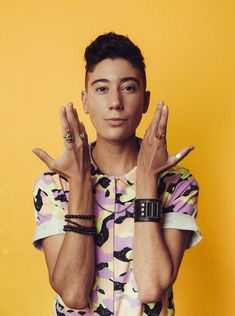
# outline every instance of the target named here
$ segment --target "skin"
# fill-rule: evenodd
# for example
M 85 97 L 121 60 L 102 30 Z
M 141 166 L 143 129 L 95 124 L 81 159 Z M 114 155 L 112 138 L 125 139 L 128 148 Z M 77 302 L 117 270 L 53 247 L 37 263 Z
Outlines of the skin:
M 158 137 L 162 134 L 166 135 L 169 109 L 164 103 L 160 101 L 152 121 L 144 136 L 140 149 L 136 146 L 135 137 L 135 131 L 141 120 L 142 116 L 148 109 L 150 92 L 145 90 L 140 72 L 124 59 L 105 59 L 96 65 L 93 72 L 88 73 L 87 88 L 83 91 L 81 96 L 84 110 L 89 115 L 97 133 L 96 145 L 92 152 L 93 159 L 99 167 L 105 174 L 118 176 L 124 174 L 137 165 L 136 198 L 157 198 L 157 182 L 161 173 L 175 165 L 186 156 L 194 147 L 189 145 L 181 150 L 181 159 L 176 159 L 175 155 L 168 155 L 166 137 Z M 161 298 L 167 290 L 175 281 L 191 232 L 174 229 L 162 229 L 159 223 L 150 222 L 146 223 L 135 222 L 133 268 L 139 291 L 139 298 L 144 303 L 154 302 Z M 50 281 L 54 290 L 60 294 L 67 306 L 74 308 L 84 308 L 87 304 L 94 277 L 94 244 L 91 236 L 67 232 L 63 235 L 56 235 L 43 239 L 43 247 L 48 268 Z M 60 114 L 63 136 L 69 128 L 75 135 L 75 143 L 64 142 L 64 148 L 60 156 L 55 160 L 40 148 L 34 148 L 33 152 L 52 170 L 62 175 L 69 181 L 70 197 L 68 213 L 75 213 L 79 209 L 81 214 L 92 214 L 92 188 L 90 178 L 90 162 L 88 150 L 88 136 L 83 125 L 80 121 L 76 110 L 70 102 L 66 107 L 61 107 Z M 117 125 L 106 120 L 115 117 L 126 119 L 121 123 Z M 82 131 L 85 135 L 85 141 L 79 136 Z M 76 222 L 83 224 L 90 224 L 79 219 Z M 73 282 L 76 278 L 77 282 Z
M 146 112 L 148 108 L 150 95 L 149 91 L 144 91 L 144 87 L 142 78 L 138 69 L 134 68 L 128 61 L 121 59 L 112 60 L 107 59 L 102 61 L 96 66 L 94 72 L 88 73 L 87 84 L 87 89 L 82 92 L 82 97 L 83 107 L 86 113 L 88 113 L 97 133 L 96 145 L 92 153 L 95 161 L 104 173 L 117 176 L 123 174 L 134 167 L 137 163 L 138 149 L 135 142 L 135 131 L 141 120 L 142 114 Z M 125 118 L 126 120 L 122 125 L 113 127 L 108 123 L 107 119 L 114 117 Z M 111 166 L 110 161 L 113 162 Z
M 126 139 L 135 135 L 135 131 L 140 122 L 143 113 L 147 111 L 149 100 L 149 91 L 144 91 L 143 82 L 139 70 L 135 68 L 127 61 L 123 59 L 105 59 L 98 64 L 93 72 L 88 73 L 87 84 L 87 90 L 82 91 L 82 101 L 85 112 L 88 113 L 97 133 L 97 142 L 101 137 L 112 142 L 123 143 Z M 126 119 L 125 124 L 117 128 L 113 128 L 104 120 L 112 117 L 120 117 Z

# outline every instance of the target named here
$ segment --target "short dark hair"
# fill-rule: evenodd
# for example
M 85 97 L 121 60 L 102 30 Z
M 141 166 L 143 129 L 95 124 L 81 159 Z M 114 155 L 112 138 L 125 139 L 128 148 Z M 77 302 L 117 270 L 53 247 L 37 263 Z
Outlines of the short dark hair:
M 97 64 L 103 60 L 108 58 L 113 59 L 122 58 L 130 62 L 134 68 L 138 68 L 142 76 L 144 85 L 144 89 L 146 89 L 146 78 L 144 58 L 139 47 L 134 44 L 127 36 L 117 34 L 113 32 L 109 32 L 99 36 L 86 48 L 84 57 L 86 62 L 86 69 L 85 80 L 87 80 L 87 73 L 92 72 Z

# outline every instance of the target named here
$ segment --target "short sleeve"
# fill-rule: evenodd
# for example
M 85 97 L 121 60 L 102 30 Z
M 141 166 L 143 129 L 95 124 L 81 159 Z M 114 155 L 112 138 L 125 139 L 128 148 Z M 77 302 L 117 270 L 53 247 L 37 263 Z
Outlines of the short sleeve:
M 160 180 L 159 187 L 160 194 L 162 198 L 163 208 L 163 221 L 162 228 L 171 228 L 183 230 L 188 230 L 193 231 L 190 241 L 187 248 L 193 247 L 200 242 L 203 237 L 201 233 L 196 220 L 198 213 L 197 204 L 198 206 L 198 201 L 199 187 L 196 179 L 192 175 L 188 169 L 184 168 L 173 168 L 164 174 Z
M 68 206 L 68 191 L 66 187 L 66 180 L 54 172 L 49 171 L 41 174 L 37 179 L 34 184 L 33 189 L 34 211 L 35 218 L 36 222 L 36 228 L 35 233 L 33 239 L 33 244 L 37 249 L 42 250 L 42 240 L 43 238 L 58 234 L 64 234 L 63 227 L 65 223 L 64 216 L 67 212 Z

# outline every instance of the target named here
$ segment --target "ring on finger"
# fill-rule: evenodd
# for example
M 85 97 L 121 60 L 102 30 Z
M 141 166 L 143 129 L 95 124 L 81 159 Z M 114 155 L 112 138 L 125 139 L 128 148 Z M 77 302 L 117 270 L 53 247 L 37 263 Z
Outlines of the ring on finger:
M 180 160 L 182 158 L 182 154 L 181 153 L 177 153 L 175 156 L 176 160 Z
M 73 143 L 75 139 L 74 138 L 73 132 L 71 130 L 67 130 L 65 136 L 64 137 L 67 143 Z
M 160 139 L 165 137 L 167 135 L 163 134 L 159 134 L 158 131 L 155 136 L 156 138 Z

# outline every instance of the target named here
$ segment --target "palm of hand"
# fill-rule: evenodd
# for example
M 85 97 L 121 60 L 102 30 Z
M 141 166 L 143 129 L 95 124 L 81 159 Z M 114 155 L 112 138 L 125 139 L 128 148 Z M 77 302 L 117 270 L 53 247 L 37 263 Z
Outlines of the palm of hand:
M 168 116 L 168 109 L 163 102 L 159 102 L 158 106 L 152 121 L 143 138 L 137 161 L 138 171 L 146 174 L 158 176 L 162 172 L 174 166 L 185 157 L 189 154 L 190 151 L 194 149 L 193 145 L 185 147 L 175 155 L 172 156 L 168 154 L 167 147 L 166 135 Z
M 84 125 L 79 121 L 78 115 L 76 109 L 74 109 L 72 103 L 69 103 L 66 108 L 62 106 L 60 113 L 61 122 L 62 130 L 64 135 L 69 132 L 72 136 L 70 141 L 64 136 L 65 140 L 64 145 L 62 152 L 57 159 L 54 159 L 43 150 L 39 148 L 34 148 L 33 151 L 48 167 L 51 170 L 58 173 L 67 179 L 76 179 L 81 180 L 85 176 L 90 175 L 90 163 L 87 132 L 86 134 Z M 85 135 L 81 138 L 81 134 Z

